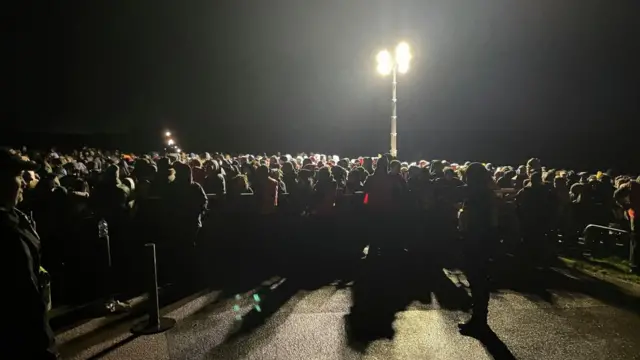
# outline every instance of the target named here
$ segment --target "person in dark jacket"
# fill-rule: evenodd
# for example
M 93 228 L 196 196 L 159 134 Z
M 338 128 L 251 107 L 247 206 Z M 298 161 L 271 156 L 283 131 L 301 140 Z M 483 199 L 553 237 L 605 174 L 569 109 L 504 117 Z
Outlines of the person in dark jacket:
M 462 210 L 460 214 L 460 226 L 465 242 L 465 273 L 469 281 L 472 297 L 472 317 L 468 322 L 459 325 L 460 332 L 465 335 L 478 334 L 488 329 L 487 321 L 490 290 L 488 278 L 489 262 L 492 246 L 496 240 L 495 236 L 498 219 L 498 200 L 493 190 L 491 175 L 481 163 L 471 163 L 465 173 L 466 186 L 458 188 L 460 198 L 464 200 Z
M 44 295 L 45 285 L 41 272 L 40 241 L 33 222 L 28 216 L 15 208 L 22 199 L 22 191 L 26 185 L 23 179 L 23 171 L 34 170 L 38 167 L 34 163 L 25 160 L 7 150 L 0 150 L 0 236 L 3 246 L 2 251 L 3 257 L 0 261 L 0 273 L 5 276 L 3 283 L 3 296 L 0 296 L 0 306 L 9 312 L 0 331 L 0 357 L 20 359 L 58 359 L 54 337 L 48 322 L 47 313 L 48 301 Z

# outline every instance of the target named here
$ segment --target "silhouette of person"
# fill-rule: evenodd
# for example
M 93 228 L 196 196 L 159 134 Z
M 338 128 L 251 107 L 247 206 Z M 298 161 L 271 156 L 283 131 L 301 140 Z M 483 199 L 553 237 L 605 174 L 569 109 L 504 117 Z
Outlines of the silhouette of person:
M 489 297 L 488 264 L 498 218 L 498 199 L 493 190 L 494 184 L 490 174 L 481 163 L 471 163 L 465 173 L 466 186 L 461 187 L 463 199 L 463 206 L 460 216 L 460 224 L 465 243 L 465 267 L 464 271 L 470 284 L 472 296 L 472 318 L 467 322 L 459 325 L 460 332 L 465 335 L 473 334 L 488 329 L 487 321 Z
M 3 293 L 0 304 L 2 308 L 11 313 L 5 320 L 0 333 L 0 354 L 9 358 L 32 359 L 54 359 L 59 358 L 55 349 L 55 341 L 47 317 L 47 301 L 44 294 L 45 283 L 41 266 L 41 243 L 32 220 L 15 207 L 22 199 L 22 193 L 26 185 L 23 176 L 23 171 L 36 170 L 37 165 L 3 149 L 0 153 L 0 230 L 3 247 L 0 271 L 5 277 L 2 285 Z

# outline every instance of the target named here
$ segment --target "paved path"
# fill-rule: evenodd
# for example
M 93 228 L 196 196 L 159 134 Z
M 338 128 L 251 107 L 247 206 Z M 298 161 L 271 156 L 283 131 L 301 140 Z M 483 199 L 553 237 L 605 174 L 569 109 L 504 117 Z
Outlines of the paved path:
M 465 311 L 464 278 L 453 273 L 439 286 L 424 286 L 425 293 L 406 291 L 420 284 L 401 280 L 392 273 L 386 279 L 378 281 L 362 279 L 354 283 L 327 285 L 316 287 L 291 278 L 257 289 L 260 300 L 257 304 L 252 292 L 218 299 L 214 304 L 205 305 L 219 293 L 209 294 L 207 299 L 197 298 L 166 311 L 168 315 L 180 320 L 175 328 L 164 334 L 135 338 L 126 333 L 129 324 L 109 330 L 98 338 L 63 346 L 69 359 L 163 359 L 178 360 L 217 359 L 329 360 L 384 359 L 525 359 L 640 359 L 640 299 L 627 291 L 596 279 L 568 273 L 565 269 L 531 274 L 525 279 L 510 283 L 498 281 L 490 305 L 490 325 L 494 332 L 481 340 L 460 336 L 455 325 L 468 317 Z

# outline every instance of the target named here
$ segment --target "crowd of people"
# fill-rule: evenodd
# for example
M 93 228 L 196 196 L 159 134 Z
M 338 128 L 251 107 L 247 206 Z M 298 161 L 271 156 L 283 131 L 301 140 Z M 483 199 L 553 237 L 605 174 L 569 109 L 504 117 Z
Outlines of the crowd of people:
M 640 177 L 603 172 L 592 173 L 546 168 L 539 159 L 530 159 L 524 165 L 504 166 L 475 162 L 457 163 L 439 160 L 422 160 L 411 163 L 400 161 L 387 154 L 372 157 L 344 158 L 319 154 L 280 155 L 153 153 L 141 155 L 86 148 L 70 152 L 61 152 L 54 149 L 44 152 L 23 149 L 2 150 L 2 223 L 3 239 L 15 238 L 15 255 L 4 253 L 13 260 L 2 264 L 8 266 L 4 273 L 20 273 L 26 275 L 13 281 L 13 293 L 29 297 L 31 303 L 17 297 L 3 308 L 21 308 L 35 317 L 31 323 L 15 319 L 16 330 L 2 340 L 2 345 L 35 349 L 24 342 L 23 336 L 34 332 L 42 341 L 41 349 L 51 349 L 52 336 L 43 318 L 47 305 L 39 300 L 44 269 L 54 272 L 65 256 L 65 245 L 71 230 L 81 219 L 90 218 L 107 221 L 114 251 L 127 254 L 132 242 L 123 240 L 132 233 L 129 227 L 142 226 L 146 206 L 172 220 L 170 224 L 157 224 L 168 240 L 159 242 L 159 250 L 171 269 L 179 268 L 183 249 L 170 239 L 188 239 L 195 242 L 211 198 L 224 198 L 224 212 L 250 211 L 262 215 L 270 215 L 283 210 L 280 205 L 285 197 L 287 214 L 315 217 L 336 215 L 340 203 L 358 193 L 368 215 L 380 220 L 410 214 L 438 220 L 438 231 L 446 237 L 463 237 L 474 260 L 469 261 L 468 275 L 474 296 L 474 317 L 460 328 L 462 332 L 486 325 L 488 297 L 486 282 L 487 238 L 506 236 L 518 238 L 525 250 L 534 253 L 553 236 L 561 235 L 565 241 L 572 241 L 587 224 L 618 224 L 633 232 L 637 224 L 634 210 L 640 209 Z M 252 194 L 248 210 L 246 194 Z

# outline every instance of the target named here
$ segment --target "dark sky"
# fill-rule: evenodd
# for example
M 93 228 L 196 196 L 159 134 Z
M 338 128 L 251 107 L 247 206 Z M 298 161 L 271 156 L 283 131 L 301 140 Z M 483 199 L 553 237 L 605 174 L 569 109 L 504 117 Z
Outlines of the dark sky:
M 640 112 L 640 0 L 567 0 L 344 0 L 302 1 L 298 0 L 172 1 L 95 1 L 22 1 L 10 12 L 11 40 L 15 63 L 5 68 L 14 99 L 9 99 L 7 119 L 3 125 L 23 130 L 47 130 L 61 132 L 149 132 L 149 137 L 160 137 L 164 128 L 173 129 L 183 147 L 257 151 L 318 151 L 354 155 L 387 151 L 390 108 L 390 80 L 375 74 L 375 52 L 405 39 L 413 46 L 414 58 L 410 72 L 399 79 L 399 150 L 401 157 L 446 158 L 460 160 L 517 161 L 537 154 L 551 161 L 570 161 L 585 167 L 618 160 L 623 167 L 632 162 L 628 149 Z

